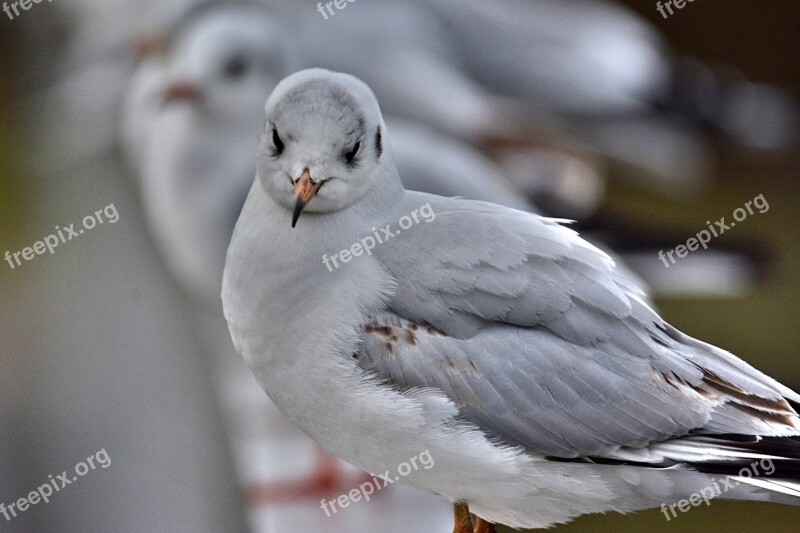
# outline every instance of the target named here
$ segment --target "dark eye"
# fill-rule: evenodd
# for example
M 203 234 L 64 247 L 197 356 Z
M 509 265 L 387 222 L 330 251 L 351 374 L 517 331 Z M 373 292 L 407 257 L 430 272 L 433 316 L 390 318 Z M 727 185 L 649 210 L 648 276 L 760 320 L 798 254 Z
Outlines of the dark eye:
M 273 128 L 272 134 L 273 146 L 273 155 L 278 156 L 282 154 L 284 150 L 284 145 L 278 134 L 277 129 Z
M 227 62 L 224 66 L 223 73 L 225 77 L 231 80 L 235 80 L 244 76 L 248 70 L 248 61 L 242 56 L 236 56 L 227 61 Z
M 354 166 L 356 162 L 356 158 L 360 149 L 360 141 L 354 145 L 352 149 L 344 154 L 348 166 Z
M 375 146 L 378 159 L 379 158 L 380 158 L 383 152 L 382 134 L 379 126 L 378 128 L 375 139 Z

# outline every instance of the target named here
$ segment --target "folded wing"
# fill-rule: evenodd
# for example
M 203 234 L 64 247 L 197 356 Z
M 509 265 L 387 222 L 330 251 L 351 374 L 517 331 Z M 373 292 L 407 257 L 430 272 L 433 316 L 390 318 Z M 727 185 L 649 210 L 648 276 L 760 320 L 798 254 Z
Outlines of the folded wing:
M 642 301 L 640 291 L 616 271 L 612 260 L 558 221 L 483 203 L 409 193 L 408 205 L 431 203 L 437 217 L 430 223 L 412 228 L 413 240 L 399 236 L 376 249 L 376 254 L 396 281 L 396 290 L 384 313 L 373 316 L 365 328 L 359 363 L 402 389 L 428 387 L 442 390 L 460 409 L 461 415 L 504 441 L 546 455 L 564 458 L 598 457 L 630 459 L 636 449 L 685 435 L 728 434 L 779 436 L 798 435 L 800 422 L 786 399 L 799 402 L 800 396 L 728 353 L 684 335 L 667 324 Z M 646 460 L 665 461 L 664 455 Z

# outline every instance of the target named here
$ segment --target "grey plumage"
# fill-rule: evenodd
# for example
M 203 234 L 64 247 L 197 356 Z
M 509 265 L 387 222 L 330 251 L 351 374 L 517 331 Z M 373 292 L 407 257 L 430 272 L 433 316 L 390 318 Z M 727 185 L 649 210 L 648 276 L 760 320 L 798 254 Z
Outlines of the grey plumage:
M 400 388 L 430 387 L 442 390 L 459 406 L 461 415 L 505 440 L 537 453 L 565 458 L 584 456 L 613 458 L 620 448 L 642 448 L 651 444 L 696 433 L 787 435 L 799 429 L 794 413 L 783 397 L 800 402 L 799 396 L 728 353 L 685 336 L 667 324 L 641 300 L 639 291 L 616 274 L 612 260 L 555 221 L 495 206 L 409 193 L 406 207 L 430 202 L 436 213 L 436 223 L 415 229 L 414 239 L 396 238 L 375 251 L 398 285 L 386 314 L 374 317 L 366 331 L 359 362 Z

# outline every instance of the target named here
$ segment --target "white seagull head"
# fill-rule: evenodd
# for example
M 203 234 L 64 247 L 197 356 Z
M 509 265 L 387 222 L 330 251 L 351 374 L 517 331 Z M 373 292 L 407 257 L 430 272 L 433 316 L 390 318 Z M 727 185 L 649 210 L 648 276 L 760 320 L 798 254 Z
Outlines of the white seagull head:
M 293 57 L 282 34 L 267 12 L 260 8 L 237 6 L 199 12 L 179 27 L 168 67 L 168 82 L 163 95 L 164 106 L 180 108 L 182 112 L 202 114 L 218 122 L 241 124 L 244 120 L 257 118 L 244 116 L 259 108 L 280 80 L 294 68 Z
M 293 74 L 281 82 L 267 101 L 265 131 L 261 139 L 258 160 L 258 177 L 266 192 L 279 204 L 294 212 L 293 227 L 303 209 L 315 213 L 328 213 L 343 209 L 358 201 L 385 175 L 385 170 L 394 168 L 385 146 L 385 127 L 376 97 L 367 85 L 355 77 L 322 69 L 310 69 Z

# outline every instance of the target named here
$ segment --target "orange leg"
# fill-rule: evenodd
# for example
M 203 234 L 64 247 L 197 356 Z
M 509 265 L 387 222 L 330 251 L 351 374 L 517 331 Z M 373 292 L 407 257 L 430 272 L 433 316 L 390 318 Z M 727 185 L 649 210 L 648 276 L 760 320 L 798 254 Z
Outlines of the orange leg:
M 467 505 L 459 504 L 454 504 L 454 519 L 455 517 L 454 533 L 473 533 L 473 527 L 470 516 L 469 510 Z
M 340 473 L 336 458 L 328 454 L 320 448 L 316 446 L 315 451 L 315 480 L 320 491 L 328 491 L 336 485 Z
M 336 458 L 316 447 L 313 471 L 308 477 L 295 481 L 289 481 L 270 484 L 260 484 L 244 487 L 246 506 L 250 508 L 282 502 L 295 501 L 303 499 L 314 499 L 348 492 L 362 483 L 373 478 L 365 473 L 345 477 L 339 468 Z
M 479 517 L 476 517 L 477 521 L 477 524 L 475 528 L 474 533 L 497 533 L 494 524 L 488 522 Z

